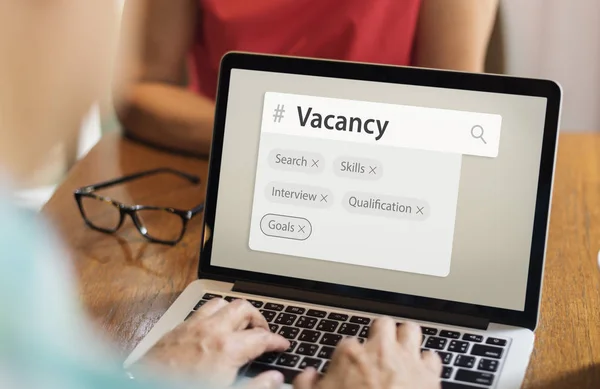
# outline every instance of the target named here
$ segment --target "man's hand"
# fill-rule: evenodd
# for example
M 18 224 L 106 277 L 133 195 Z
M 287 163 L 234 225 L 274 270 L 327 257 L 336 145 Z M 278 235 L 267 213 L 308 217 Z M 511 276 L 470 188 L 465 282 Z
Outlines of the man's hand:
M 141 363 L 169 369 L 173 372 L 200 380 L 212 388 L 231 386 L 235 381 L 239 368 L 267 351 L 283 351 L 289 347 L 289 342 L 281 336 L 270 332 L 266 321 L 259 311 L 245 300 L 236 300 L 230 303 L 220 299 L 213 299 L 200 308 L 193 316 L 165 336 L 150 350 Z M 264 373 L 251 381 L 248 387 L 277 388 L 284 382 L 281 373 L 273 371 Z
M 321 380 L 315 369 L 307 370 L 299 375 L 294 382 L 295 389 L 437 389 L 441 387 L 440 379 L 442 368 L 441 359 L 433 352 L 420 353 L 420 346 L 422 338 L 420 327 L 412 323 L 407 323 L 397 327 L 395 322 L 389 318 L 381 318 L 374 322 L 370 330 L 369 338 L 363 347 L 356 339 L 346 339 L 342 341 L 335 351 L 327 373 Z

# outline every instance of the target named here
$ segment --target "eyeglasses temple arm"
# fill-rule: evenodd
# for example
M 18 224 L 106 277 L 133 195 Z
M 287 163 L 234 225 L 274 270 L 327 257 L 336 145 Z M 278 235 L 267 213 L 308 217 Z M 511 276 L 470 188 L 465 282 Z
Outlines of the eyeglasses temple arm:
M 201 212 L 204 210 L 204 203 L 200 204 L 194 208 L 190 210 L 191 214 L 191 218 L 192 217 Z
M 86 185 L 85 189 L 92 190 L 97 190 L 128 182 L 145 177 L 152 175 L 163 173 L 168 173 L 180 176 L 197 185 L 200 181 L 200 178 L 196 176 L 174 169 L 170 168 L 158 168 L 150 170 L 141 172 L 104 182 L 93 185 L 87 186 Z

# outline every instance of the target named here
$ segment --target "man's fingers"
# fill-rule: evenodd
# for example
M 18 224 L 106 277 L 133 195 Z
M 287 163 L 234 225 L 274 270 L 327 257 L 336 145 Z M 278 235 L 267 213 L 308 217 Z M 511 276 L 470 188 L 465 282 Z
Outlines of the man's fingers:
M 384 316 L 375 320 L 371 327 L 370 327 L 367 345 L 371 344 L 384 345 L 394 345 L 397 343 L 396 326 L 396 322 L 389 317 Z
M 350 366 L 359 366 L 364 367 L 366 364 L 364 347 L 360 344 L 356 338 L 345 338 L 337 346 L 333 354 L 330 365 L 327 370 L 329 375 L 336 372 L 343 374 L 347 371 Z
M 306 369 L 302 373 L 297 376 L 293 383 L 294 389 L 314 389 L 319 378 L 318 372 L 314 368 L 310 367 Z
M 422 334 L 420 326 L 414 323 L 410 322 L 406 322 L 397 327 L 397 340 L 403 347 L 411 352 L 416 354 L 420 352 L 420 347 L 422 340 Z
M 247 361 L 255 359 L 266 352 L 279 351 L 285 351 L 290 345 L 289 341 L 279 335 L 271 333 L 270 331 L 259 328 L 256 328 L 238 332 L 231 335 L 232 341 L 236 348 L 237 354 L 242 356 Z
M 249 381 L 243 386 L 243 389 L 276 389 L 280 388 L 284 381 L 284 378 L 281 372 L 275 371 L 268 371 L 263 373 L 262 373 Z
M 196 318 L 200 317 L 205 318 L 211 316 L 217 312 L 221 309 L 229 304 L 228 302 L 223 299 L 219 298 L 215 298 L 210 300 L 197 310 L 191 318 Z
M 216 324 L 220 326 L 224 326 L 228 329 L 235 331 L 243 330 L 247 328 L 261 328 L 268 330 L 268 324 L 266 320 L 262 315 L 259 310 L 254 307 L 248 302 L 241 299 L 237 299 L 230 303 L 212 316 Z
M 427 368 L 439 377 L 442 371 L 442 362 L 438 354 L 430 350 L 428 350 L 422 353 L 422 359 Z

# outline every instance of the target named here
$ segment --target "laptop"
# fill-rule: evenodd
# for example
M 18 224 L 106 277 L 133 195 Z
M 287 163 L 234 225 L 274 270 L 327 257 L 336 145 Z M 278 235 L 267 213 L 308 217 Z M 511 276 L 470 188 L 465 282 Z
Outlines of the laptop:
M 189 285 L 124 362 L 129 367 L 166 334 L 211 298 L 246 299 L 264 315 L 272 330 L 292 341 L 286 352 L 266 354 L 244 367 L 239 375 L 251 377 L 272 368 L 283 372 L 288 385 L 308 365 L 325 374 L 337 343 L 346 336 L 367 340 L 370 326 L 379 315 L 391 316 L 399 323 L 409 320 L 421 325 L 423 336 L 422 349 L 437 350 L 443 362 L 442 385 L 443 389 L 520 388 L 534 345 L 534 332 L 538 321 L 562 89 L 552 81 L 436 70 L 233 52 L 223 58 L 220 70 L 213 141 L 211 151 L 198 279 Z

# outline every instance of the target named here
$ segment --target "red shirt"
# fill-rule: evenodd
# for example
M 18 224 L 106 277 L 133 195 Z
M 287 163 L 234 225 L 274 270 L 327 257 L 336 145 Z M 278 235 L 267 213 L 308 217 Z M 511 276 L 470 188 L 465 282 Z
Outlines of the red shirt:
M 191 82 L 194 89 L 204 95 L 215 99 L 217 80 L 220 59 L 225 53 L 232 50 L 367 62 L 401 65 L 409 65 L 411 61 L 412 46 L 416 27 L 420 0 L 200 0 L 200 21 L 192 53 L 192 63 Z

